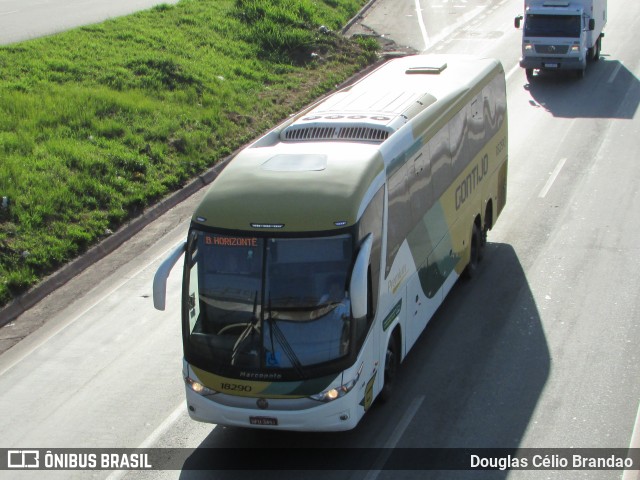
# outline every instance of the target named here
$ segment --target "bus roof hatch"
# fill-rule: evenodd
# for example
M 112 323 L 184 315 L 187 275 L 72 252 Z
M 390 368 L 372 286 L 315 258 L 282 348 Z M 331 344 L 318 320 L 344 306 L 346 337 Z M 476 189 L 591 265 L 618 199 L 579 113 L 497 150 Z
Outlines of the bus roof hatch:
M 442 63 L 433 65 L 428 65 L 412 67 L 408 68 L 405 73 L 408 74 L 439 74 L 443 72 L 447 67 L 447 62 Z

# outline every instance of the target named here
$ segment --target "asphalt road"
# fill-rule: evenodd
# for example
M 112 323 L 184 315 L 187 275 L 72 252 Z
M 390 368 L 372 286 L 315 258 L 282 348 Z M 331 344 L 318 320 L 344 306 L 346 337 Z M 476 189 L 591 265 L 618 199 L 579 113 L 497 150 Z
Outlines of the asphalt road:
M 161 3 L 174 4 L 179 0 L 23 0 L 0 0 L 0 44 L 12 43 L 52 34 L 80 26 L 103 21 L 107 19 L 128 14 L 154 6 Z
M 518 65 L 520 32 L 513 28 L 513 18 L 522 8 L 521 0 L 377 1 L 353 31 L 373 31 L 418 51 L 479 54 L 500 58 L 506 70 L 510 128 L 508 204 L 490 236 L 487 255 L 475 279 L 457 284 L 402 365 L 396 396 L 387 405 L 375 405 L 355 430 L 340 434 L 301 434 L 234 429 L 192 422 L 186 414 L 183 396 L 178 294 L 180 269 L 170 277 L 167 312 L 154 312 L 150 298 L 152 276 L 164 254 L 185 237 L 189 218 L 201 192 L 158 220 L 105 260 L 98 263 L 5 328 L 19 330 L 20 324 L 45 323 L 0 357 L 0 412 L 0 448 L 35 447 L 298 447 L 484 447 L 532 448 L 563 447 L 621 448 L 640 447 L 638 412 L 640 396 L 640 258 L 638 254 L 640 197 L 640 117 L 640 47 L 633 37 L 640 26 L 640 4 L 611 2 L 601 61 L 589 66 L 585 78 L 542 76 L 530 86 Z M 405 479 L 639 479 L 638 471 L 514 471 L 456 472 L 379 471 L 373 465 L 370 471 L 263 472 L 260 478 Z M 159 472 L 48 472 L 47 478 L 211 478 L 212 474 L 182 469 Z M 213 478 L 255 478 L 255 474 L 217 471 Z

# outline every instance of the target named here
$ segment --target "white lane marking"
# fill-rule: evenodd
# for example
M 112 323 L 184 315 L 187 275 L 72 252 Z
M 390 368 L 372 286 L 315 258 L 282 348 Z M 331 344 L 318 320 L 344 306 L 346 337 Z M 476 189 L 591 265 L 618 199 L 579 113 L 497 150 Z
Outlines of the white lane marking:
M 17 11 L 0 12 L 0 16 L 14 14 L 14 13 L 18 13 L 19 11 L 15 10 Z
M 634 426 L 631 437 L 629 449 L 640 449 L 640 404 L 639 404 Z M 621 480 L 640 480 L 640 470 L 625 470 Z
M 141 449 L 151 448 L 157 441 L 168 429 L 186 410 L 186 402 L 184 399 L 163 422 L 137 447 Z M 213 425 L 214 428 L 217 425 Z
M 513 74 L 520 69 L 519 63 L 517 63 L 509 70 L 510 71 L 506 74 L 505 79 L 507 82 Z
M 415 0 L 415 7 L 417 15 L 419 25 L 424 44 L 424 48 L 423 51 L 427 49 L 430 43 L 429 38 L 424 21 L 422 13 L 422 9 L 420 4 L 420 0 Z
M 385 463 L 391 453 L 391 451 L 397 444 L 425 399 L 424 394 L 414 399 L 396 427 L 393 433 L 386 443 L 383 448 L 387 452 L 380 457 L 371 471 L 370 469 L 364 478 L 364 480 L 376 480 L 380 474 Z
M 560 172 L 567 160 L 567 158 L 562 158 L 552 173 L 550 177 L 544 187 L 539 194 L 539 198 L 544 198 L 551 188 L 553 184 Z
M 177 420 L 186 410 L 186 404 L 183 400 L 164 421 L 136 448 L 143 449 L 151 448 L 157 441 Z M 107 480 L 118 480 L 124 476 L 129 471 L 123 470 L 113 471 L 107 478 Z M 213 425 L 214 429 L 217 425 Z
M 140 268 L 132 274 L 127 275 L 127 277 L 115 286 L 110 289 L 105 291 L 96 301 L 77 315 L 69 319 L 62 322 L 53 328 L 49 333 L 29 347 L 26 351 L 22 352 L 0 371 L 0 377 L 35 351 L 51 339 L 81 318 L 115 292 L 119 290 L 129 282 L 137 277 L 140 273 L 148 268 L 152 264 L 165 257 L 183 241 L 182 240 L 171 247 Z M 11 355 L 11 349 L 9 349 L 4 355 Z M 46 328 L 46 323 L 45 325 L 40 328 Z
M 618 63 L 618 64 L 612 73 L 607 81 L 608 84 L 610 84 L 614 81 L 622 66 L 622 63 Z
M 429 48 L 435 47 L 441 41 L 450 37 L 453 32 L 457 30 L 463 25 L 468 22 L 477 17 L 488 7 L 485 6 L 477 6 L 471 10 L 461 15 L 459 19 L 454 23 L 448 27 L 444 29 L 435 37 L 430 39 L 430 44 Z

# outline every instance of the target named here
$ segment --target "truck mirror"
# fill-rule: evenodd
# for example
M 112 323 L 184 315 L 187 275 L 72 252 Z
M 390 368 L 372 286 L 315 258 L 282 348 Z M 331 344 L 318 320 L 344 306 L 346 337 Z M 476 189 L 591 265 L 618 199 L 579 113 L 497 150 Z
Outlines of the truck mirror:
M 162 262 L 154 276 L 153 285 L 153 297 L 154 307 L 158 310 L 165 311 L 166 297 L 166 285 L 169 274 L 171 270 L 177 261 L 184 252 L 186 247 L 186 243 L 181 244 Z
M 355 319 L 366 317 L 368 311 L 368 269 L 372 244 L 372 234 L 370 234 L 362 241 L 353 269 L 350 284 L 350 290 L 352 314 Z
M 516 16 L 514 20 L 514 24 L 515 28 L 520 28 L 521 22 L 523 18 L 523 16 L 521 15 L 517 16 Z
M 591 31 L 595 30 L 595 20 L 593 19 L 589 19 L 589 23 L 588 25 L 589 31 Z

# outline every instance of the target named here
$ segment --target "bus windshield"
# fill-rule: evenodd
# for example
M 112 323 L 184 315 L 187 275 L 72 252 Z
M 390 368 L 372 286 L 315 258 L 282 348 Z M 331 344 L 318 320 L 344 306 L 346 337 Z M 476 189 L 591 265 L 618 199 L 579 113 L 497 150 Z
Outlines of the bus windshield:
M 273 372 L 294 372 L 295 377 L 305 377 L 305 368 L 340 359 L 349 353 L 352 334 L 350 306 L 346 284 L 353 254 L 353 242 L 350 235 L 307 238 L 273 238 L 233 236 L 193 231 L 188 254 L 190 274 L 186 276 L 189 285 L 185 290 L 187 308 L 185 326 L 188 330 L 185 340 L 185 355 L 194 355 L 207 364 L 201 366 L 211 372 L 242 378 L 281 378 L 270 376 Z
M 576 38 L 580 37 L 581 31 L 581 17 L 577 15 L 551 15 L 527 14 L 524 29 L 524 35 L 527 37 L 561 37 Z

